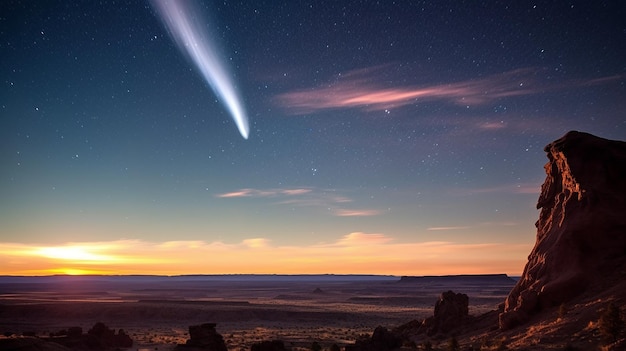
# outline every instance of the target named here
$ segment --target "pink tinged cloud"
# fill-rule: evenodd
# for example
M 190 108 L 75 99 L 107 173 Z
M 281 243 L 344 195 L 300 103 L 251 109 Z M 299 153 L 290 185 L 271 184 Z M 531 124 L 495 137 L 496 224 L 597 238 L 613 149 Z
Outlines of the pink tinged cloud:
M 287 195 L 300 195 L 308 193 L 312 192 L 311 191 L 311 189 L 284 189 L 286 190 L 282 190 L 281 193 Z
M 248 197 L 253 196 L 253 194 L 252 189 L 243 189 L 236 191 L 227 193 L 219 194 L 218 193 L 217 197 L 222 198 L 231 198 L 244 197 Z
M 486 78 L 440 85 L 416 87 L 384 88 L 369 82 L 383 80 L 376 75 L 379 69 L 365 69 L 348 73 L 335 84 L 314 89 L 295 91 L 279 95 L 275 100 L 281 105 L 299 114 L 314 112 L 318 110 L 338 108 L 362 108 L 366 110 L 382 110 L 414 103 L 418 101 L 437 100 L 445 100 L 460 105 L 479 104 L 503 97 L 532 94 L 538 91 L 526 87 L 521 81 L 531 82 L 533 70 L 527 69 L 522 69 L 491 76 Z
M 340 217 L 359 217 L 380 215 L 382 211 L 374 209 L 351 209 L 339 208 L 347 203 L 351 203 L 353 200 L 344 196 L 336 195 L 334 190 L 330 191 L 311 188 L 261 189 L 244 188 L 231 192 L 217 194 L 216 197 L 221 198 L 266 198 L 279 199 L 273 204 L 296 206 L 322 207 L 327 208 L 332 215 Z
M 304 114 L 327 109 L 356 108 L 372 111 L 394 108 L 423 101 L 441 100 L 460 105 L 479 105 L 503 98 L 528 95 L 583 86 L 606 84 L 621 78 L 621 76 L 613 76 L 584 81 L 567 82 L 563 84 L 550 84 L 538 81 L 542 70 L 533 68 L 518 69 L 482 78 L 452 83 L 427 86 L 384 87 L 372 82 L 385 81 L 380 75 L 381 67 L 374 67 L 369 69 L 363 69 L 350 72 L 341 76 L 336 83 L 312 89 L 306 89 L 289 92 L 279 95 L 274 99 L 278 105 L 282 106 L 295 114 Z M 497 124 L 487 124 L 481 127 L 488 129 L 497 129 L 505 127 Z
M 379 215 L 382 213 L 378 210 L 369 209 L 367 210 L 353 210 L 343 209 L 339 209 L 334 212 L 335 216 L 342 217 L 356 217 L 375 216 Z
M 487 130 L 495 130 L 502 129 L 506 127 L 506 124 L 502 122 L 486 122 L 478 125 L 479 130 L 480 129 Z
M 468 226 L 443 226 L 441 227 L 430 227 L 426 229 L 429 231 L 442 231 L 459 230 L 463 230 L 471 228 Z
M 291 196 L 306 194 L 313 190 L 305 188 L 283 189 L 273 189 L 263 190 L 257 189 L 245 188 L 236 191 L 215 195 L 219 198 L 228 198 L 251 197 L 273 197 L 282 195 Z

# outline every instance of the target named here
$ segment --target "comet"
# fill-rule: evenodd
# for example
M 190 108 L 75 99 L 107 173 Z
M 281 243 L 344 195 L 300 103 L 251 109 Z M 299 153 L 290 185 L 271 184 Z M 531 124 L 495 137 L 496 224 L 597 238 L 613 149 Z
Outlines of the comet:
M 187 56 L 199 70 L 203 77 L 228 110 L 238 129 L 243 138 L 247 140 L 249 133 L 249 125 L 246 113 L 235 86 L 215 45 L 206 31 L 207 25 L 206 19 L 200 17 L 202 13 L 194 3 L 190 1 L 162 0 L 149 0 L 152 6 L 163 23 L 179 50 Z

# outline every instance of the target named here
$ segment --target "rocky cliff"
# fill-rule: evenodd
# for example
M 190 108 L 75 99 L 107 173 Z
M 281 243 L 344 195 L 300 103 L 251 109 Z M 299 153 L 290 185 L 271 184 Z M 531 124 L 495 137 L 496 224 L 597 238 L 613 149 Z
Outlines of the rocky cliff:
M 586 133 L 572 131 L 545 147 L 549 161 L 544 167 L 547 175 L 537 204 L 540 214 L 536 224 L 537 232 L 536 243 L 530 254 L 522 276 L 505 301 L 504 310 L 499 319 L 500 329 L 507 329 L 525 322 L 533 315 L 547 308 L 559 305 L 578 295 L 586 292 L 591 293 L 610 286 L 626 276 L 626 142 L 603 139 Z

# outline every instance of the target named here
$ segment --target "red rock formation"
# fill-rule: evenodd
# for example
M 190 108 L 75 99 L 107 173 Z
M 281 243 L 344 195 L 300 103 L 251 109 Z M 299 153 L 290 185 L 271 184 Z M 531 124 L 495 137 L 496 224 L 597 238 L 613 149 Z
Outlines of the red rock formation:
M 536 224 L 537 234 L 535 246 L 530 254 L 522 276 L 505 301 L 504 311 L 500 316 L 500 329 L 507 329 L 527 321 L 530 316 L 546 308 L 558 305 L 584 292 L 609 286 L 622 276 L 626 267 L 626 142 L 608 140 L 585 133 L 573 131 L 545 147 L 549 161 L 544 167 L 547 174 L 537 205 L 541 212 Z

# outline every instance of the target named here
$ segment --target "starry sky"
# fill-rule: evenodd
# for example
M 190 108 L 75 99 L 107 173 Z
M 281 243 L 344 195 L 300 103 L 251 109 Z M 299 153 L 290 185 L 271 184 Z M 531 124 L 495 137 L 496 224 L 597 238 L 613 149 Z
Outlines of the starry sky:
M 154 6 L 145 1 L 7 1 L 0 2 L 0 274 L 22 275 L 99 273 L 104 274 L 354 273 L 404 275 L 487 273 L 520 274 L 535 240 L 536 203 L 544 177 L 545 145 L 573 129 L 612 139 L 626 140 L 626 3 L 622 1 L 231 1 L 199 1 L 192 20 L 213 44 L 212 53 L 219 58 L 242 103 L 249 125 L 248 139 L 243 138 L 223 99 L 169 33 Z

